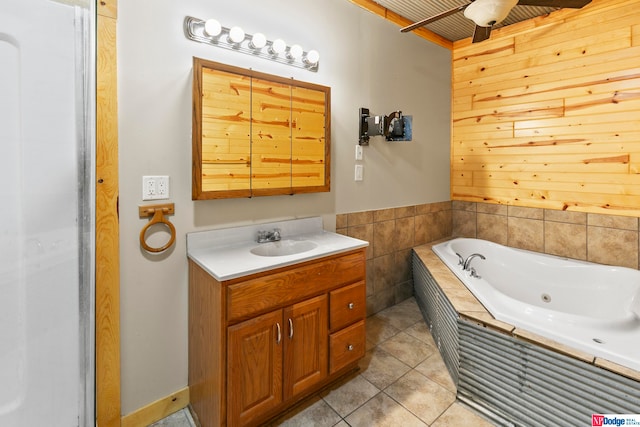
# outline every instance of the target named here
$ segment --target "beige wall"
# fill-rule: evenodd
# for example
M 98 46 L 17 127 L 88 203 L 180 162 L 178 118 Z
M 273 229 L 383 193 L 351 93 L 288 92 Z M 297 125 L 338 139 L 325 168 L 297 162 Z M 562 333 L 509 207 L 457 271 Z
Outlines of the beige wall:
M 537 208 L 509 206 L 472 202 L 452 201 L 453 236 L 478 238 L 517 248 L 529 250 L 575 259 L 605 264 L 622 266 L 639 269 L 639 242 L 640 236 L 638 218 L 632 217 L 579 212 L 562 211 Z
M 452 199 L 552 209 L 640 216 L 640 87 L 640 11 L 637 0 L 594 0 L 581 10 L 566 9 L 493 32 L 489 41 L 471 45 L 468 40 L 454 43 L 453 69 Z
M 212 2 L 207 0 L 140 0 L 120 2 L 118 25 L 118 72 L 120 192 L 122 411 L 125 415 L 187 386 L 187 267 L 185 234 L 192 231 L 287 218 L 322 215 L 326 228 L 334 230 L 336 214 L 434 203 L 449 200 L 450 87 L 450 51 L 410 34 L 400 34 L 398 27 L 344 0 L 317 1 L 301 0 Z M 332 87 L 332 191 L 328 193 L 229 200 L 191 201 L 191 69 L 193 56 Z M 181 27 L 185 14 L 202 18 L 215 17 L 225 26 L 240 25 L 249 33 L 263 31 L 269 39 L 281 38 L 321 52 L 320 69 L 315 73 L 186 40 Z M 170 218 L 177 230 L 176 245 L 164 254 L 150 255 L 140 250 L 138 235 L 147 220 L 138 218 L 138 206 L 149 202 L 141 201 L 141 179 L 143 175 L 169 175 L 175 212 Z M 377 137 L 364 152 L 365 181 L 354 183 L 354 149 L 358 139 L 358 108 L 367 106 L 377 115 L 399 109 L 414 118 L 414 142 L 389 145 Z

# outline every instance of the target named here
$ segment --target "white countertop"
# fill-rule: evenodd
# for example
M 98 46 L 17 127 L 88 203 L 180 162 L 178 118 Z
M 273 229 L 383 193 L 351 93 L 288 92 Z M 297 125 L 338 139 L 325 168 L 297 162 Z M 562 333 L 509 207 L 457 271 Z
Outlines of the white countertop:
M 319 258 L 368 246 L 368 242 L 339 234 L 323 230 L 321 217 L 307 218 L 251 225 L 191 233 L 187 234 L 187 256 L 219 281 L 227 280 Z M 258 230 L 272 230 L 278 227 L 281 231 L 282 240 L 303 240 L 315 243 L 316 247 L 310 250 L 296 254 L 279 256 L 263 256 L 255 255 L 249 251 L 262 244 L 256 242 Z

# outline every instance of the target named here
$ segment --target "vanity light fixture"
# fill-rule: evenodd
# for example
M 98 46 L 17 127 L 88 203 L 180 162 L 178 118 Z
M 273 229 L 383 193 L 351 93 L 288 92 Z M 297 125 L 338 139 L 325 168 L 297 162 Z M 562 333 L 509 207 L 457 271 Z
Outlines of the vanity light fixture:
M 202 20 L 186 15 L 183 26 L 186 37 L 191 40 L 223 48 L 232 50 L 313 71 L 317 71 L 319 64 L 319 52 L 313 49 L 305 52 L 299 44 L 288 46 L 284 40 L 280 39 L 269 41 L 264 34 L 258 32 L 252 35 L 245 33 L 243 29 L 237 26 L 229 28 L 222 26 L 216 19 Z

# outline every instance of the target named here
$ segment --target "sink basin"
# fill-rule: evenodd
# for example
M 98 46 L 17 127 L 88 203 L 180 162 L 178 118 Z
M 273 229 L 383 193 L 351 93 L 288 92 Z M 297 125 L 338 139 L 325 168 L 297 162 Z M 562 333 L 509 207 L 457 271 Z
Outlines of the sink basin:
M 297 254 L 309 251 L 316 248 L 317 244 L 311 241 L 303 240 L 281 240 L 281 241 L 265 243 L 255 247 L 250 250 L 252 254 L 260 256 L 271 257 L 283 256 Z

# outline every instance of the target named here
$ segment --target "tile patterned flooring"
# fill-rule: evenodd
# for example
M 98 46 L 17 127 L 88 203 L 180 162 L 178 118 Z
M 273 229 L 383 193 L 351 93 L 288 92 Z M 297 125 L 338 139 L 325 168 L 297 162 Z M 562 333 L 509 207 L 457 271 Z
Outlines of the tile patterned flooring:
M 360 371 L 307 401 L 271 424 L 270 427 L 324 426 L 337 427 L 431 426 L 435 427 L 462 426 L 491 427 L 493 424 L 456 400 L 455 387 L 413 297 L 367 318 L 367 354 L 360 364 Z M 155 427 L 191 427 L 193 422 L 186 409 L 151 425 Z

